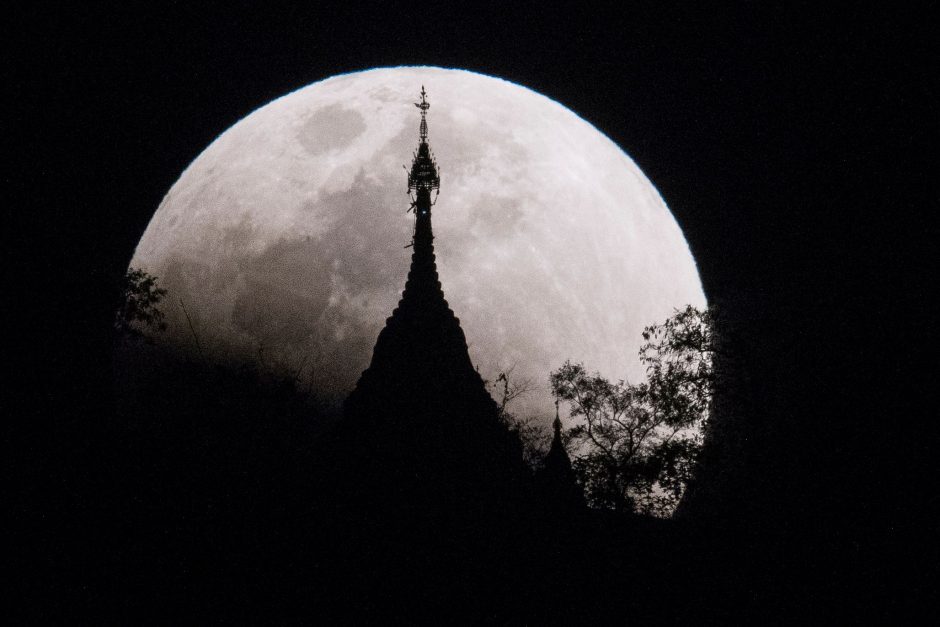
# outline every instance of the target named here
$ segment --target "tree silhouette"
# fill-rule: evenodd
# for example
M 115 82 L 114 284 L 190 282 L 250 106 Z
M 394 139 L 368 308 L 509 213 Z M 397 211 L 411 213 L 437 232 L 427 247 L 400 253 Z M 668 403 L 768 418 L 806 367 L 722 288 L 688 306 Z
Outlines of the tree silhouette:
M 120 337 L 138 341 L 153 342 L 146 331 L 163 331 L 167 328 L 163 313 L 158 306 L 168 291 L 157 286 L 158 278 L 139 268 L 129 268 L 123 279 L 121 302 L 115 315 L 114 327 Z
M 714 334 L 714 311 L 710 309 L 702 311 L 688 304 L 685 309 L 679 310 L 662 324 L 646 327 L 642 335 L 645 341 L 640 350 L 640 360 L 646 365 L 647 382 L 638 386 L 641 395 L 664 423 L 670 425 L 691 425 L 707 421 L 714 392 L 715 375 L 714 358 L 716 350 Z
M 553 394 L 570 405 L 570 415 L 583 420 L 568 431 L 570 449 L 574 454 L 574 466 L 591 506 L 663 516 L 670 515 L 684 492 L 701 446 L 700 430 L 707 420 L 714 388 L 712 312 L 687 306 L 662 323 L 644 328 L 640 359 L 647 367 L 647 381 L 634 385 L 622 381 L 612 382 L 597 373 L 589 373 L 583 364 L 567 362 L 549 376 Z

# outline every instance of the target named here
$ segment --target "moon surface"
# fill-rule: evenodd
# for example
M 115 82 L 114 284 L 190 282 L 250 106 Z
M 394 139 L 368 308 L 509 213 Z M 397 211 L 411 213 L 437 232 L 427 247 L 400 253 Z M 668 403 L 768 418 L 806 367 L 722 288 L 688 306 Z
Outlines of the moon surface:
M 706 304 L 696 265 L 681 231 L 656 189 L 627 155 L 590 124 L 560 104 L 519 85 L 468 71 L 428 67 L 399 67 L 344 74 L 304 87 L 261 107 L 225 131 L 194 160 L 167 193 L 140 240 L 130 265 L 155 274 L 169 293 L 163 305 L 169 326 L 164 343 L 191 351 L 195 330 L 203 354 L 211 358 L 249 360 L 299 375 L 325 400 L 342 400 L 368 365 L 376 337 L 399 300 L 409 267 L 412 221 L 404 169 L 418 144 L 419 113 L 413 105 L 423 84 L 428 92 L 429 143 L 441 170 L 441 193 L 433 211 L 437 263 L 444 292 L 467 337 L 471 359 L 488 381 L 510 367 L 515 381 L 530 380 L 534 388 L 516 409 L 546 416 L 552 411 L 547 375 L 570 358 L 611 378 L 637 381 L 644 376 L 637 355 L 643 327 L 666 319 L 677 306 Z

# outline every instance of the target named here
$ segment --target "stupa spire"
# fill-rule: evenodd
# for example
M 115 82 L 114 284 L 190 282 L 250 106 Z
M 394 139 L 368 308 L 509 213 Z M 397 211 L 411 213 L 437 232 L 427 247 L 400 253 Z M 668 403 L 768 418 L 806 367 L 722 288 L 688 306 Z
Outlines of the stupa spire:
M 564 449 L 561 439 L 561 428 L 562 424 L 559 415 L 559 402 L 556 398 L 555 405 L 556 414 L 553 423 L 553 429 L 554 433 L 553 437 L 552 448 L 556 448 Z
M 528 479 L 518 436 L 506 428 L 480 374 L 473 367 L 461 325 L 446 301 L 437 272 L 431 226 L 432 192 L 439 190 L 440 176 L 427 142 L 427 92 L 422 88 L 420 102 L 415 103 L 421 113 L 419 142 L 408 176 L 408 193 L 412 195 L 410 209 L 416 214 L 411 264 L 400 300 L 377 337 L 370 363 L 345 403 L 344 429 L 349 429 L 349 456 L 356 475 L 373 484 L 369 492 L 388 495 L 387 510 L 425 512 L 430 508 L 476 508 L 482 502 L 499 503 L 500 508 L 520 496 L 519 491 Z
M 428 143 L 427 111 L 430 107 L 425 89 L 422 85 L 419 102 L 413 103 L 420 111 L 419 143 L 407 176 L 408 193 L 412 196 L 409 210 L 415 212 L 415 220 L 411 263 L 401 299 L 380 333 L 373 351 L 373 359 L 346 405 L 353 407 L 372 392 L 373 386 L 386 386 L 391 380 L 400 381 L 397 391 L 408 390 L 403 400 L 415 401 L 416 390 L 408 387 L 415 384 L 424 390 L 439 384 L 442 394 L 456 385 L 466 386 L 467 393 L 488 411 L 496 409 L 480 377 L 471 364 L 464 335 L 458 320 L 445 299 L 437 271 L 431 222 L 432 194 L 440 189 L 440 175 Z M 404 382 L 411 377 L 417 383 Z
M 537 475 L 538 484 L 544 504 L 551 510 L 572 512 L 584 507 L 583 492 L 577 483 L 570 459 L 563 443 L 561 432 L 562 424 L 559 414 L 559 402 L 556 398 L 555 404 L 556 414 L 553 423 L 553 439 L 550 447 L 543 461 L 543 466 Z

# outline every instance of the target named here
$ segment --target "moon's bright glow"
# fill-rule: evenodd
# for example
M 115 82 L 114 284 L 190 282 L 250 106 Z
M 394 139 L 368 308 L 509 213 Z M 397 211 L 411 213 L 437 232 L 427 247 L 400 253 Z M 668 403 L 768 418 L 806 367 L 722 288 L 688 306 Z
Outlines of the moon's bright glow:
M 465 331 L 472 359 L 486 379 L 513 365 L 516 379 L 531 378 L 537 387 L 526 409 L 549 413 L 548 373 L 569 358 L 614 379 L 638 380 L 644 375 L 637 357 L 643 326 L 664 320 L 677 306 L 706 304 L 696 266 L 680 229 L 655 188 L 629 157 L 599 131 L 560 104 L 516 84 L 471 72 L 427 67 L 402 67 L 345 74 L 307 86 L 261 107 L 219 136 L 184 172 L 165 197 L 139 243 L 131 263 L 158 276 L 170 293 L 166 309 L 170 342 L 193 343 L 179 300 L 184 302 L 205 350 L 218 357 L 260 358 L 309 376 L 319 394 L 338 399 L 350 391 L 369 361 L 375 338 L 399 300 L 410 261 L 411 218 L 404 170 L 417 146 L 419 115 L 413 104 L 423 84 L 430 100 L 429 141 L 441 169 L 441 192 L 433 214 L 438 268 L 445 294 Z

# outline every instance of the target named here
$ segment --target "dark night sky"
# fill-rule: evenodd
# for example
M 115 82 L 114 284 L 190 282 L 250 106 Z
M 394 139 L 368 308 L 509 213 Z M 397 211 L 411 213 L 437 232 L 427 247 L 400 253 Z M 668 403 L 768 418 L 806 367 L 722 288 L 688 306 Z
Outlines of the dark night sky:
M 187 164 L 225 128 L 277 96 L 334 74 L 377 66 L 425 64 L 465 68 L 515 81 L 553 98 L 582 116 L 623 147 L 659 189 L 690 241 L 709 298 L 725 306 L 751 339 L 748 356 L 766 412 L 759 419 L 783 424 L 779 449 L 788 452 L 772 485 L 802 484 L 786 504 L 813 502 L 812 513 L 870 516 L 880 524 L 900 510 L 916 516 L 924 510 L 907 473 L 926 450 L 925 441 L 910 437 L 926 419 L 915 402 L 934 371 L 925 368 L 928 343 L 936 334 L 926 301 L 933 277 L 925 260 L 933 255 L 925 216 L 936 207 L 936 162 L 924 158 L 936 137 L 936 59 L 926 48 L 936 15 L 925 8 L 818 9 L 815 3 L 742 3 L 732 11 L 630 3 L 620 12 L 502 3 L 456 12 L 412 3 L 375 12 L 343 3 L 274 10 L 269 3 L 149 3 L 147 10 L 106 2 L 64 13 L 33 5 L 20 11 L 23 26 L 6 44 L 4 71 L 15 113 L 4 123 L 5 144 L 16 153 L 4 181 L 14 200 L 8 204 L 5 276 L 25 288 L 38 309 L 23 311 L 16 342 L 27 348 L 23 371 L 33 391 L 46 372 L 62 385 L 31 394 L 52 403 L 32 404 L 22 415 L 52 419 L 27 424 L 25 449 L 44 459 L 45 424 L 81 440 L 82 423 L 104 396 L 108 358 L 107 332 L 114 286 L 159 201 Z

